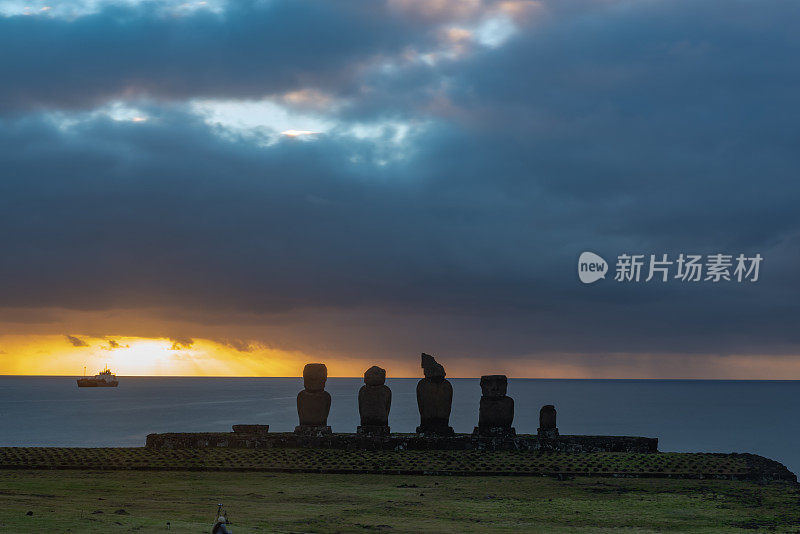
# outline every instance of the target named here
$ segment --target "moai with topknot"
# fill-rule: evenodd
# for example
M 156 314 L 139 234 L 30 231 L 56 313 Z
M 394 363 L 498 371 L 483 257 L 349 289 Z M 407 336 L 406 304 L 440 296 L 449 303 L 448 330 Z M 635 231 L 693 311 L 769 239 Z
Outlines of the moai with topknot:
M 443 366 L 436 362 L 433 356 L 421 353 L 421 365 L 424 371 L 425 378 L 419 381 L 416 389 L 418 405 L 420 416 L 420 426 L 416 429 L 417 433 L 441 436 L 451 436 L 455 433 L 449 425 L 449 419 L 451 411 L 453 390 L 450 382 L 445 379 L 446 374 Z

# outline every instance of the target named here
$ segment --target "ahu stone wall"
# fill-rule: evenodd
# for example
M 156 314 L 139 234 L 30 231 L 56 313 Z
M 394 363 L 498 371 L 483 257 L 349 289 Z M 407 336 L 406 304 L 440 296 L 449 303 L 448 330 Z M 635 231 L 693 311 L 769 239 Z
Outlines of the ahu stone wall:
M 561 435 L 553 439 L 541 438 L 536 435 L 520 435 L 500 437 L 485 437 L 473 434 L 455 434 L 451 436 L 434 436 L 415 434 L 367 435 L 356 433 L 323 433 L 314 435 L 291 432 L 287 433 L 241 432 L 226 433 L 173 433 L 151 434 L 147 436 L 146 447 L 153 449 L 199 449 L 219 447 L 236 448 L 317 448 L 352 450 L 505 450 L 579 452 L 631 452 L 642 453 L 657 452 L 658 438 L 626 436 Z

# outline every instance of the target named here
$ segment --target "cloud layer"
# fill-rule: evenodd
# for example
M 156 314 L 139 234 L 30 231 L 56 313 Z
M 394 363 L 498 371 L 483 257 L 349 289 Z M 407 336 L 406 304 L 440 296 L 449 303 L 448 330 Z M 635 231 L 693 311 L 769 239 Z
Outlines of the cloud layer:
M 147 308 L 162 316 L 191 315 L 196 331 L 160 334 L 178 339 L 207 336 L 205 329 L 245 316 L 265 328 L 252 342 L 274 343 L 267 332 L 277 323 L 290 323 L 289 348 L 312 353 L 315 342 L 335 354 L 437 350 L 466 357 L 530 358 L 563 353 L 590 353 L 582 365 L 604 365 L 603 354 L 797 354 L 800 225 L 797 139 L 800 38 L 790 22 L 800 14 L 793 3 L 673 2 L 478 3 L 459 9 L 443 1 L 436 10 L 414 2 L 311 4 L 284 2 L 232 4 L 217 12 L 201 9 L 180 16 L 150 4 L 106 8 L 79 17 L 19 16 L 0 18 L 0 48 L 20 50 L 0 58 L 8 82 L 0 85 L 0 241 L 7 254 L 0 266 L 0 298 L 4 308 L 100 311 Z M 575 274 L 577 256 L 587 249 L 611 259 L 622 253 L 760 253 L 766 258 L 757 284 L 619 284 L 609 280 L 584 288 Z M 319 135 L 282 136 L 283 123 L 304 117 L 326 127 Z M 219 109 L 213 120 L 198 111 L 197 103 Z M 262 104 L 265 115 L 245 121 Z

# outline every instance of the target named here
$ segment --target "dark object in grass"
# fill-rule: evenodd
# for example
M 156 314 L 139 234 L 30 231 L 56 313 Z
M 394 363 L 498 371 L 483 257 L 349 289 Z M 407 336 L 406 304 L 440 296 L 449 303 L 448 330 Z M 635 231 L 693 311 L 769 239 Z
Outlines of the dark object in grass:
M 391 405 L 392 396 L 390 388 L 385 385 L 386 371 L 379 367 L 373 366 L 364 373 L 364 385 L 359 389 L 358 403 L 361 423 L 356 432 L 360 434 L 381 435 L 387 435 L 391 432 L 388 423 L 388 417 Z
M 236 425 L 232 425 L 232 429 L 234 433 L 239 434 L 260 435 L 264 435 L 268 434 L 269 429 L 269 425 L 249 424 L 238 424 Z
M 446 374 L 444 368 L 429 354 L 421 353 L 421 365 L 424 371 L 425 378 L 419 381 L 416 389 L 418 406 L 420 417 L 420 426 L 415 430 L 420 434 L 428 434 L 438 436 L 450 436 L 454 434 L 453 429 L 449 425 L 449 419 L 451 411 L 453 390 L 450 382 L 445 379 Z
M 331 404 L 331 395 L 324 390 L 327 378 L 327 368 L 324 364 L 312 363 L 305 366 L 303 371 L 304 385 L 304 390 L 297 395 L 297 407 L 299 419 L 299 425 L 294 431 L 302 434 L 324 434 L 332 432 L 327 422 Z
M 229 526 L 230 524 L 228 514 L 223 508 L 223 504 L 219 503 L 217 511 L 215 515 L 215 522 L 211 530 L 211 534 L 232 534 L 232 531 Z
M 558 429 L 556 425 L 556 411 L 554 405 L 544 405 L 540 411 L 540 421 L 538 431 L 539 438 L 550 439 L 556 439 L 559 435 Z
M 514 401 L 506 395 L 507 391 L 507 377 L 503 375 L 483 375 L 481 379 L 482 396 L 480 400 L 478 425 L 474 430 L 473 434 L 486 437 L 507 437 L 516 435 L 515 430 L 512 426 L 514 414 Z

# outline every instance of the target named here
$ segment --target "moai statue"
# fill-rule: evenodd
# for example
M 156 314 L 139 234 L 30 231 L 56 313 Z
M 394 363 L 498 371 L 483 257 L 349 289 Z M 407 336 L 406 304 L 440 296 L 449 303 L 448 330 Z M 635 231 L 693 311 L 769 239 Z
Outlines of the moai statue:
M 507 377 L 503 375 L 486 375 L 481 377 L 480 384 L 482 391 L 482 396 L 480 400 L 478 425 L 473 432 L 474 435 L 496 437 L 505 437 L 517 435 L 512 425 L 514 414 L 514 400 L 507 396 Z
M 386 371 L 379 367 L 373 366 L 364 373 L 364 385 L 359 389 L 358 403 L 361 423 L 356 432 L 360 434 L 379 435 L 387 435 L 391 432 L 388 423 L 388 417 L 391 405 L 392 394 L 390 388 L 385 385 Z
M 556 408 L 552 405 L 544 405 L 540 411 L 538 434 L 539 438 L 553 439 L 558 438 L 559 432 L 556 423 Z
M 331 433 L 331 428 L 326 424 L 331 404 L 331 395 L 324 390 L 327 378 L 327 368 L 324 364 L 312 363 L 306 365 L 303 370 L 304 388 L 297 396 L 297 407 L 300 425 L 295 428 L 296 433 L 315 435 L 327 434 Z
M 449 418 L 451 410 L 453 390 L 451 384 L 445 378 L 445 369 L 431 356 L 422 352 L 421 359 L 421 365 L 424 370 L 425 378 L 419 381 L 416 391 L 420 418 L 420 426 L 416 428 L 417 433 L 449 436 L 454 434 L 453 429 L 449 425 Z

